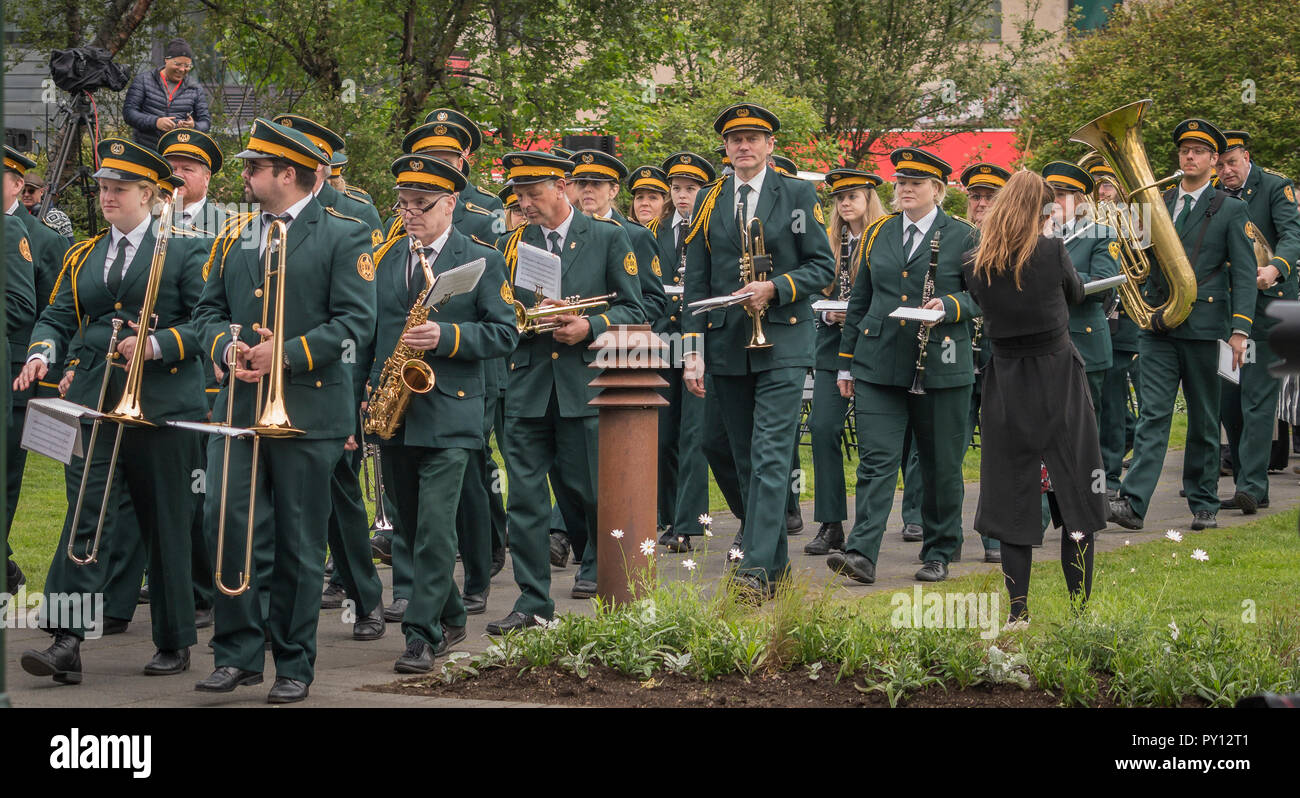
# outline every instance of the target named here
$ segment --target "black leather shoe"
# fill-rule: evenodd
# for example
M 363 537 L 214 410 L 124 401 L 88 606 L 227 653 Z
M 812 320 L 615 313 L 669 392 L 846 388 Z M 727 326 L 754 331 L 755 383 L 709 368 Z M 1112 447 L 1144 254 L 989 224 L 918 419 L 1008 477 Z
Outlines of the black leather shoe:
M 571 591 L 571 597 L 577 599 L 594 598 L 597 594 L 597 585 L 595 581 L 579 579 L 575 581 L 574 585 Z
M 691 537 L 684 535 L 675 535 L 666 545 L 669 552 L 674 553 L 688 553 L 693 551 L 693 547 L 691 541 Z
M 401 622 L 409 602 L 406 598 L 395 598 L 383 611 L 383 617 L 386 621 L 393 622 Z
M 568 560 L 570 548 L 569 540 L 565 534 L 552 531 L 549 535 L 550 559 L 551 565 L 556 568 L 562 568 L 566 567 Z
M 272 688 L 268 693 L 267 702 L 273 704 L 284 704 L 298 702 L 305 700 L 309 692 L 307 683 L 285 677 L 277 677 Z
M 150 594 L 149 585 L 147 584 L 142 585 L 138 594 L 138 604 L 150 604 Z
M 996 549 L 986 549 L 984 553 L 984 563 L 1002 563 L 1002 557 L 1000 548 Z
M 922 567 L 916 572 L 915 577 L 916 581 L 931 582 L 935 582 L 944 581 L 948 576 L 948 567 L 945 563 L 935 560 L 925 561 Z
M 1245 515 L 1250 515 L 1255 514 L 1261 505 L 1253 496 L 1243 491 L 1237 491 L 1232 498 L 1220 501 L 1220 509 L 1233 510 L 1239 510 Z
M 202 692 L 223 693 L 232 692 L 239 686 L 245 686 L 261 684 L 263 680 L 263 673 L 254 671 L 247 671 L 231 666 L 219 666 L 206 678 L 196 683 L 195 690 Z
M 120 634 L 125 632 L 129 625 L 129 621 L 125 619 L 109 617 L 105 617 L 102 634 L 105 636 Z
M 904 542 L 918 542 L 923 539 L 924 535 L 922 526 L 917 524 L 905 524 L 902 533 L 902 538 Z
M 324 571 L 324 577 L 327 579 L 333 575 L 335 568 L 334 560 L 333 560 L 332 553 L 327 559 Z
M 1194 513 L 1190 528 L 1195 531 L 1202 530 L 1208 528 L 1217 528 L 1217 524 L 1216 513 L 1209 511 L 1198 511 Z
M 738 600 L 748 604 L 760 605 L 766 600 L 772 597 L 774 593 L 774 587 L 754 574 L 745 572 L 734 572 L 729 576 L 737 593 Z
M 44 651 L 28 650 L 21 655 L 21 666 L 27 673 L 38 676 L 52 676 L 55 682 L 66 684 L 79 684 L 82 680 L 82 667 L 79 651 L 80 639 L 68 633 L 59 632 L 55 634 L 53 643 Z
M 214 622 L 214 611 L 212 607 L 203 608 L 196 608 L 195 617 L 195 628 L 199 629 L 211 627 Z
M 165 650 L 159 649 L 145 666 L 143 672 L 147 675 L 175 675 L 188 670 L 190 663 L 190 654 L 189 647 L 176 650 Z
M 470 615 L 482 614 L 486 611 L 488 592 L 474 594 L 464 594 L 463 601 L 466 613 Z
M 671 546 L 676 537 L 670 526 L 662 529 L 658 538 L 658 545 Z
M 733 539 L 730 548 L 738 549 L 743 552 L 744 548 L 744 534 L 743 521 L 741 527 Z
M 392 547 L 391 538 L 379 535 L 374 535 L 370 540 L 372 558 L 376 558 L 382 563 L 388 565 L 392 565 Z
M 855 552 L 841 552 L 837 551 L 831 553 L 827 558 L 827 565 L 834 572 L 841 573 L 863 584 L 873 584 L 876 578 L 875 571 L 875 565 L 869 558 Z
M 466 631 L 464 626 L 449 626 L 444 624 L 442 627 L 442 640 L 433 653 L 433 657 L 440 657 L 449 652 L 452 647 L 465 640 L 466 636 Z
M 1127 498 L 1123 497 L 1109 503 L 1108 523 L 1114 523 L 1131 530 L 1141 530 L 1144 525 L 1143 519 L 1137 516 Z
M 408 642 L 403 655 L 397 659 L 394 665 L 394 670 L 399 673 L 429 673 L 433 668 L 433 649 L 424 640 L 416 639 Z
M 490 572 L 490 578 L 496 576 L 504 568 L 506 551 L 504 547 L 499 548 L 494 548 L 492 552 L 492 566 Z
M 843 550 L 845 539 L 842 522 L 827 522 L 822 523 L 816 536 L 812 541 L 804 547 L 805 554 L 814 555 L 824 555 L 833 550 Z
M 386 627 L 383 606 L 378 606 L 366 616 L 356 621 L 353 626 L 352 636 L 354 640 L 364 641 L 377 640 L 384 636 Z
M 337 609 L 342 607 L 342 603 L 346 596 L 346 591 L 342 585 L 330 583 L 323 590 L 321 596 L 321 609 Z
M 26 583 L 26 578 L 24 573 L 15 561 L 11 560 L 6 560 L 6 584 L 8 592 L 14 593 Z
M 1106 495 L 1108 501 L 1116 500 L 1120 497 L 1120 493 L 1118 489 L 1112 488 L 1108 488 Z
M 786 529 L 787 535 L 791 536 L 801 534 L 804 528 L 804 523 L 800 509 L 796 507 L 795 511 L 786 515 Z
M 487 623 L 485 630 L 487 634 L 497 636 L 518 629 L 532 627 L 538 625 L 535 617 L 517 611 L 513 611 L 502 620 Z

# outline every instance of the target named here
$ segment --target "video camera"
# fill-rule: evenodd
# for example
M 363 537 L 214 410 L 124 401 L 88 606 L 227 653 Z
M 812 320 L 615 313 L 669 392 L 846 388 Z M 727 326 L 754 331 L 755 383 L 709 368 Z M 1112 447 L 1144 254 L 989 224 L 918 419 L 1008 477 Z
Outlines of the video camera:
M 129 81 L 127 73 L 112 61 L 112 55 L 105 49 L 93 46 L 87 46 L 53 51 L 49 62 L 51 75 L 58 88 L 77 97 L 83 92 L 94 92 L 101 88 L 107 88 L 111 91 L 121 91 Z

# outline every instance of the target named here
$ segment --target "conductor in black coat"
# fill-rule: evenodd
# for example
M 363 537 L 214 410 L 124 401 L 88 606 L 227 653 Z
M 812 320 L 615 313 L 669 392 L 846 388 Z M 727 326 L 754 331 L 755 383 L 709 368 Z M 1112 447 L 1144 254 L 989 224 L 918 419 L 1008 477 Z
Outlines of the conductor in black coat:
M 1014 175 L 997 197 L 981 230 L 980 242 L 965 266 L 967 286 L 984 313 L 984 331 L 992 346 L 992 360 L 985 370 L 980 422 L 982 435 L 981 482 L 975 529 L 1002 542 L 1004 576 L 1012 604 L 1009 622 L 1026 621 L 1032 545 L 1042 543 L 1041 507 L 1042 469 L 1044 463 L 1050 483 L 1048 498 L 1055 524 L 1062 529 L 1061 561 L 1070 595 L 1081 607 L 1090 593 L 1093 561 L 1093 533 L 1106 525 L 1105 483 L 1096 422 L 1082 359 L 1070 339 L 1068 307 L 1084 300 L 1084 287 L 1060 240 L 1042 235 L 1055 196 L 1043 177 L 1028 171 Z

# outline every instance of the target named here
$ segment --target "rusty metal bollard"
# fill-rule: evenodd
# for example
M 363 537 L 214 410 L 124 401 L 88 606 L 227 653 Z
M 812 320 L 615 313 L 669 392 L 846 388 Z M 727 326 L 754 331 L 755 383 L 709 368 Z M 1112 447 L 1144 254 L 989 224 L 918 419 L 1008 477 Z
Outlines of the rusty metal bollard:
M 657 390 L 668 385 L 657 370 L 671 366 L 662 354 L 668 347 L 648 325 L 612 326 L 589 346 L 598 353 L 591 367 L 603 370 L 588 384 L 601 390 L 589 405 L 599 408 L 599 459 L 596 538 L 587 545 L 597 545 L 597 594 L 602 598 L 622 604 L 631 601 L 650 560 L 639 548 L 647 538 L 657 543 L 657 512 L 658 408 L 669 404 Z M 609 535 L 614 528 L 624 531 L 620 539 Z

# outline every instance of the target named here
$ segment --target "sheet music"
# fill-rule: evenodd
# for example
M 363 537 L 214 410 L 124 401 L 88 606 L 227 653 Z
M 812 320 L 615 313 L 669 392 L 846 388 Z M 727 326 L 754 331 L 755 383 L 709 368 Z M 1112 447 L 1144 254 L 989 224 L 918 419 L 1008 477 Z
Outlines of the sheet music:
M 937 322 L 942 320 L 946 316 L 945 311 L 940 309 L 930 310 L 925 310 L 921 308 L 907 307 L 900 307 L 889 314 L 889 318 L 895 318 L 925 322 Z
M 698 315 L 715 309 L 727 307 L 741 303 L 753 296 L 753 292 L 746 292 L 738 295 L 728 295 L 709 298 L 690 303 L 688 307 L 692 310 L 692 315 Z
M 847 312 L 848 301 L 844 300 L 833 300 L 827 299 L 813 302 L 811 306 L 812 310 L 816 312 Z
M 435 276 L 432 288 L 426 299 L 425 307 L 436 307 L 453 296 L 468 293 L 475 289 L 485 269 L 486 263 L 485 258 L 479 258 Z
M 61 403 L 83 411 L 88 409 L 60 399 L 46 400 L 29 400 L 20 446 L 24 449 L 47 456 L 66 465 L 70 464 L 74 456 L 82 456 L 80 413 L 69 412 L 67 408 L 51 408 L 49 402 Z
M 192 430 L 208 434 L 212 434 L 235 438 L 250 437 L 256 435 L 252 429 L 211 423 L 184 421 L 167 421 L 167 425 L 175 428 Z
M 1240 368 L 1233 368 L 1233 351 L 1230 345 L 1225 341 L 1221 339 L 1218 342 L 1218 373 L 1220 377 L 1235 384 L 1240 384 Z
M 561 299 L 561 260 L 560 256 L 520 240 L 518 247 L 518 257 L 515 273 L 515 288 L 536 292 L 540 286 L 542 297 Z
M 665 285 L 664 289 L 666 296 L 680 296 L 684 295 L 684 286 L 678 285 Z

